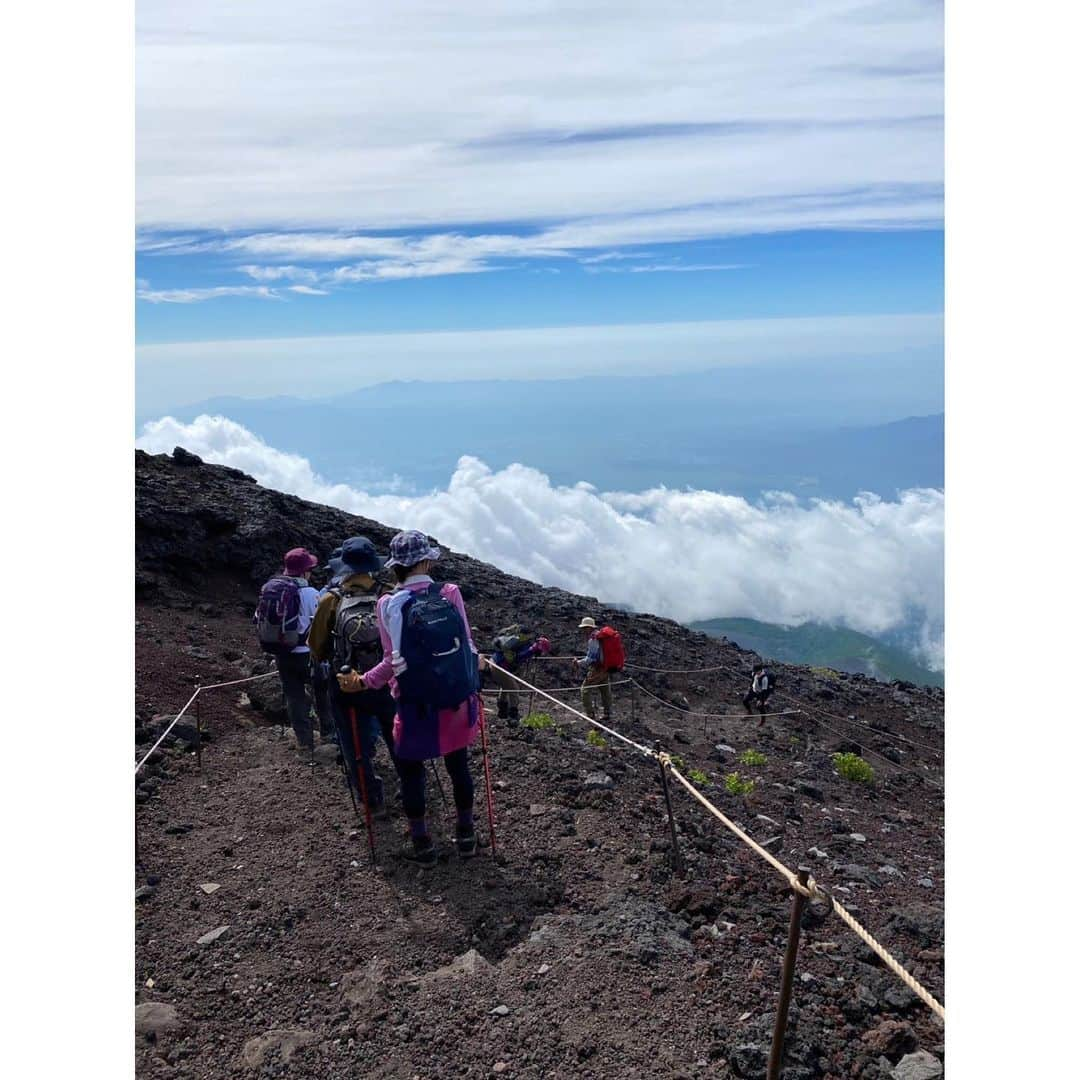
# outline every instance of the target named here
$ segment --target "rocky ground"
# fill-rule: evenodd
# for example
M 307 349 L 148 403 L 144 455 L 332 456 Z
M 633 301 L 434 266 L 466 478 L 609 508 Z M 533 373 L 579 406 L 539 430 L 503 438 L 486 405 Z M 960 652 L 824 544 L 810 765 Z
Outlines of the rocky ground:
M 553 730 L 490 728 L 498 849 L 463 865 L 448 848 L 438 869 L 424 875 L 396 858 L 405 832 L 400 819 L 378 824 L 375 866 L 330 747 L 314 767 L 298 759 L 274 678 L 200 697 L 200 719 L 209 731 L 198 770 L 187 727 L 140 773 L 136 802 L 140 863 L 136 869 L 136 1051 L 140 1077 L 184 1077 L 762 1077 L 769 1044 L 790 906 L 776 874 L 679 789 L 673 793 L 685 876 L 672 871 L 668 825 L 655 764 L 627 747 L 589 745 L 582 724 L 552 705 Z M 753 654 L 658 618 L 606 610 L 594 600 L 536 586 L 451 552 L 439 572 L 460 583 L 481 638 L 513 617 L 549 635 L 559 656 L 577 652 L 576 621 L 586 612 L 620 626 L 632 664 L 665 669 L 718 668 L 693 676 L 633 670 L 643 689 L 618 688 L 615 725 L 633 738 L 658 743 L 703 773 L 706 795 L 791 866 L 806 864 L 939 999 L 943 996 L 943 695 L 938 691 L 782 665 L 780 705 L 804 711 L 759 723 L 679 712 L 737 713 Z M 344 536 L 364 531 L 384 548 L 393 530 L 265 489 L 241 474 L 189 458 L 137 455 L 137 758 L 199 680 L 241 678 L 266 668 L 253 650 L 249 618 L 257 588 L 286 549 L 301 543 L 322 554 Z M 805 915 L 784 1077 L 926 1080 L 943 1074 L 943 1031 L 927 1009 L 836 919 L 814 904 Z M 836 749 L 860 750 L 877 771 L 873 786 L 837 777 L 830 756 Z M 529 675 L 540 686 L 568 685 L 569 666 L 550 662 Z M 733 771 L 755 780 L 750 796 L 731 796 L 722 781 Z M 433 822 L 445 833 L 447 815 L 432 789 Z M 749 748 L 767 760 L 751 767 L 737 760 Z

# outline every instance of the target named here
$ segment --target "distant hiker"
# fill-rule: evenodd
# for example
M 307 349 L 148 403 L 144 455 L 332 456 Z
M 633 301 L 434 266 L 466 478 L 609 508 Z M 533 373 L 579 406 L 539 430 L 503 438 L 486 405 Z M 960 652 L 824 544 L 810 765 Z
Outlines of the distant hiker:
M 392 569 L 399 583 L 396 592 L 379 600 L 377 610 L 382 659 L 363 674 L 339 678 L 343 691 L 380 688 L 389 683 L 397 704 L 393 735 L 405 811 L 409 820 L 411 840 L 403 855 L 425 869 L 436 865 L 438 856 L 429 834 L 426 816 L 426 760 L 442 756 L 452 782 L 457 815 L 456 844 L 459 855 L 467 859 L 476 853 L 477 843 L 473 820 L 474 786 L 468 763 L 468 749 L 478 733 L 483 714 L 479 692 L 478 658 L 461 594 L 456 584 L 435 584 L 428 572 L 441 553 L 422 532 L 406 531 L 394 536 L 386 566 Z
M 389 690 L 346 690 L 341 672 L 344 667 L 360 673 L 377 663 L 383 653 L 375 613 L 380 590 L 376 577 L 384 562 L 369 539 L 360 535 L 345 541 L 333 566 L 334 578 L 319 602 L 309 635 L 309 645 L 316 660 L 332 671 L 331 690 L 340 750 L 346 763 L 350 783 L 366 800 L 373 816 L 385 815 L 385 785 L 374 766 L 378 738 L 385 740 L 391 762 L 395 764 L 392 733 L 395 705 Z M 359 746 L 363 784 L 357 774 L 357 746 Z
M 317 592 L 309 583 L 311 572 L 319 560 L 303 548 L 295 548 L 285 554 L 283 571 L 269 579 L 262 587 L 254 619 L 261 647 L 275 657 L 290 722 L 300 749 L 309 755 L 314 749 L 314 740 L 305 686 L 310 680 L 310 660 L 307 634 L 317 606 Z
M 752 714 L 754 705 L 757 705 L 763 718 L 760 723 L 764 724 L 764 717 L 766 710 L 766 704 L 776 685 L 775 678 L 769 669 L 762 663 L 756 663 L 752 669 L 752 682 L 749 690 L 742 700 L 747 713 Z
M 573 660 L 575 668 L 584 667 L 586 672 L 582 688 L 582 699 L 586 712 L 592 719 L 596 719 L 595 695 L 598 690 L 604 707 L 602 718 L 606 723 L 611 720 L 612 704 L 611 673 L 622 671 L 625 665 L 625 655 L 620 634 L 610 626 L 598 628 L 593 617 L 587 616 L 580 621 L 579 629 L 586 634 L 588 643 L 586 655 L 582 658 Z
M 496 665 L 508 671 L 516 671 L 536 655 L 547 655 L 552 647 L 546 636 L 533 637 L 518 624 L 513 624 L 498 631 L 492 642 L 492 659 Z M 521 687 L 514 679 L 493 668 L 487 668 L 488 674 L 500 690 L 497 700 L 497 714 L 499 719 L 507 720 L 509 726 L 516 726 L 520 721 L 519 701 L 521 694 Z

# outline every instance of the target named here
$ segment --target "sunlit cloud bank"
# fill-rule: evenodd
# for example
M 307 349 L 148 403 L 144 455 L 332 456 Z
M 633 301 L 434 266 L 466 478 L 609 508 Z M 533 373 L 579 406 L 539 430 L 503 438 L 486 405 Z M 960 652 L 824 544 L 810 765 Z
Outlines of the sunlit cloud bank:
M 639 493 L 601 492 L 590 485 L 554 486 L 544 473 L 519 463 L 495 472 L 475 457 L 462 456 L 446 489 L 417 496 L 370 493 L 320 478 L 305 458 L 275 449 L 242 426 L 223 417 L 202 415 L 188 425 L 169 417 L 147 424 L 135 445 L 154 454 L 182 446 L 211 462 L 242 469 L 263 485 L 400 527 L 421 529 L 450 546 L 527 579 L 689 622 L 714 617 L 747 617 L 790 626 L 814 619 L 877 635 L 917 625 L 921 659 L 939 670 L 943 668 L 944 492 L 933 489 L 909 489 L 890 502 L 869 493 L 850 502 L 802 501 L 787 493 L 771 493 L 756 503 L 717 492 L 653 489 Z M 392 473 L 394 462 L 358 462 L 360 466 Z M 342 538 L 326 537 L 327 550 Z

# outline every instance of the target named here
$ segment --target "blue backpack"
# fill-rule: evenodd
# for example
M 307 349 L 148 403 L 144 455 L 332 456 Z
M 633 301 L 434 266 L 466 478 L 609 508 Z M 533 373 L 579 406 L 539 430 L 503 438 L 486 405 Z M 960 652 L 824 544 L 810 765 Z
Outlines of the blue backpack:
M 477 659 L 470 645 L 465 623 L 456 607 L 441 594 L 442 585 L 434 583 L 424 591 L 416 593 L 403 604 L 400 654 L 407 666 L 397 680 L 402 702 L 437 708 L 455 708 L 477 691 L 479 686 Z

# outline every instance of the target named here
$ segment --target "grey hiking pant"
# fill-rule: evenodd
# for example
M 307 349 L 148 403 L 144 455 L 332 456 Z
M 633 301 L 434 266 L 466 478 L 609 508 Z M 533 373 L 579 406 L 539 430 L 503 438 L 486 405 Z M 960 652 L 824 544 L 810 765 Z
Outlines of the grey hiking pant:
M 596 719 L 595 697 L 598 691 L 601 698 L 603 709 L 603 720 L 610 720 L 612 711 L 612 692 L 610 682 L 610 672 L 598 667 L 592 667 L 588 673 L 582 686 L 582 701 L 586 712 L 592 719 Z

